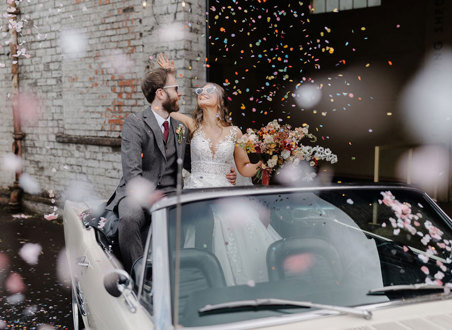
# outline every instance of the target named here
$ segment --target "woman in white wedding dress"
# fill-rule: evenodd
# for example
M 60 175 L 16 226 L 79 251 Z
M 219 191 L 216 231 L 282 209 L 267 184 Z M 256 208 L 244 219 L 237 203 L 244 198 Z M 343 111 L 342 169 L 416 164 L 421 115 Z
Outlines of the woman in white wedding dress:
M 245 177 L 253 177 L 260 163 L 254 164 L 250 163 L 247 153 L 235 144 L 242 135 L 240 129 L 229 122 L 227 109 L 224 104 L 224 91 L 222 87 L 213 83 L 208 83 L 202 88 L 198 88 L 194 91 L 198 94 L 197 105 L 192 117 L 175 112 L 170 115 L 182 122 L 190 129 L 191 167 L 191 174 L 184 184 L 184 189 L 231 186 L 230 182 L 226 180 L 226 175 L 235 161 L 238 172 Z M 213 208 L 214 217 L 213 252 L 217 257 L 223 269 L 227 284 L 233 285 L 267 281 L 266 253 L 268 246 L 275 241 L 281 238 L 276 232 L 262 217 L 267 212 L 259 212 L 259 208 L 251 202 L 247 203 L 242 202 L 231 209 L 242 210 L 235 215 L 230 213 L 231 205 L 221 204 Z

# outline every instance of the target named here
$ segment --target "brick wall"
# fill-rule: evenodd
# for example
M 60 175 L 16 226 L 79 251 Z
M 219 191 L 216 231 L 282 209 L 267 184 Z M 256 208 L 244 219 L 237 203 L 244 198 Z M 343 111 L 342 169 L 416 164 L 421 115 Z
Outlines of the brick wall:
M 141 111 L 146 103 L 141 93 L 140 82 L 152 59 L 160 52 L 166 52 L 174 59 L 183 95 L 181 112 L 189 112 L 193 109 L 192 88 L 205 79 L 205 2 L 197 0 L 184 3 L 172 0 L 147 1 L 147 7 L 143 7 L 140 1 L 114 0 L 85 1 L 81 0 L 43 1 L 20 2 L 21 18 L 29 16 L 20 41 L 25 41 L 30 58 L 20 58 L 20 69 L 19 78 L 21 91 L 36 96 L 36 118 L 24 121 L 23 130 L 26 134 L 24 149 L 25 172 L 33 176 L 44 191 L 51 190 L 60 193 L 73 182 L 83 182 L 92 187 L 99 197 L 107 198 L 115 188 L 121 175 L 120 148 L 93 145 L 75 144 L 57 142 L 56 133 L 84 137 L 119 137 L 124 119 L 131 113 Z M 10 59 L 4 54 L 5 48 L 1 48 L 0 63 L 5 63 L 6 67 L 0 67 L 0 96 L 2 100 L 0 111 L 0 157 L 11 150 L 12 136 L 12 111 L 8 99 L 10 89 Z M 14 178 L 13 173 L 2 172 L 0 176 L 0 187 L 10 185 Z M 0 3 L 1 13 L 6 12 L 6 3 Z M 73 42 L 65 43 L 69 39 Z

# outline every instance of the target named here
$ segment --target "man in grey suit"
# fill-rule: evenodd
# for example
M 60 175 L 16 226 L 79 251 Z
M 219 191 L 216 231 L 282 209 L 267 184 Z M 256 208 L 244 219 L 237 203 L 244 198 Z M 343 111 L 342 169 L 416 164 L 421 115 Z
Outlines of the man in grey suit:
M 117 212 L 119 217 L 118 234 L 119 247 L 125 270 L 130 271 L 137 260 L 143 256 L 146 234 L 150 224 L 150 215 L 148 210 L 157 194 L 153 194 L 145 205 L 138 203 L 127 194 L 127 184 L 137 178 L 143 178 L 156 185 L 156 189 L 165 193 L 176 190 L 177 169 L 177 158 L 184 159 L 188 130 L 181 122 L 169 117 L 170 113 L 179 110 L 178 102 L 181 96 L 179 91 L 174 68 L 157 68 L 147 73 L 142 82 L 141 86 L 143 93 L 150 105 L 141 112 L 129 115 L 125 120 L 122 131 L 121 155 L 123 175 L 117 188 L 107 203 L 107 209 Z M 231 173 L 228 178 L 230 182 L 235 183 L 235 173 Z
M 178 88 L 174 70 L 158 68 L 147 73 L 142 82 L 141 86 L 143 93 L 150 105 L 141 112 L 129 115 L 125 120 L 122 131 L 121 156 L 123 175 L 115 192 L 107 203 L 107 209 L 117 212 L 119 217 L 118 234 L 119 246 L 123 263 L 126 270 L 130 271 L 135 261 L 143 255 L 145 236 L 150 223 L 150 215 L 147 209 L 151 206 L 152 202 L 150 195 L 148 205 L 141 205 L 127 194 L 127 184 L 135 178 L 141 177 L 156 185 L 156 189 L 166 192 L 175 190 L 177 174 L 177 159 L 184 157 L 188 129 L 180 122 L 169 117 L 169 113 L 180 110 L 178 102 L 181 95 Z

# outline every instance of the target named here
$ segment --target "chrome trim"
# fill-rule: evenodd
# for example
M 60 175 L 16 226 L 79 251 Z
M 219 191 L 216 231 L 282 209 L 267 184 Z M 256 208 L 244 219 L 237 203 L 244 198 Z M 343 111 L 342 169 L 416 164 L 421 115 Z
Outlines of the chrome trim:
M 81 267 L 88 268 L 90 264 L 87 260 L 86 256 L 82 256 L 78 258 L 77 265 Z
M 167 209 L 163 208 L 152 212 L 152 231 L 160 234 L 154 235 L 152 240 L 153 266 L 152 270 L 153 278 L 153 296 L 154 318 L 155 330 L 167 330 L 173 328 L 172 319 L 170 277 L 170 272 L 168 244 L 167 213 Z
M 139 302 L 141 299 L 142 292 L 143 288 L 144 280 L 146 265 L 149 253 L 149 250 L 151 243 L 153 229 L 152 231 L 152 224 L 149 228 L 145 245 L 144 250 L 142 266 L 142 269 L 140 270 L 141 276 L 140 275 L 141 281 L 138 285 L 138 291 L 137 298 Z
M 80 283 L 78 279 L 75 279 L 76 283 L 75 288 L 75 292 L 76 296 L 75 296 L 78 307 L 80 312 L 82 316 L 87 316 L 86 307 L 83 291 L 81 288 Z
M 423 194 L 429 203 L 434 209 L 436 211 L 448 221 L 450 226 L 452 226 L 452 220 L 439 206 L 428 194 L 424 192 Z
M 415 191 L 421 194 L 424 193 L 415 187 L 399 185 L 395 186 L 387 185 L 365 185 L 361 186 L 357 185 L 336 185 L 332 186 L 300 187 L 283 187 L 279 186 L 269 187 L 261 187 L 261 186 L 250 188 L 246 187 L 224 188 L 218 188 L 205 190 L 199 188 L 199 192 L 193 190 L 184 192 L 181 196 L 181 204 L 190 202 L 223 197 L 234 197 L 252 194 L 255 195 L 262 195 L 280 193 L 305 192 L 335 190 L 352 190 L 356 189 L 363 190 L 374 190 L 378 189 L 393 190 L 406 190 Z M 166 197 L 155 203 L 151 209 L 151 212 L 164 208 L 178 204 L 177 203 L 177 197 L 175 196 Z

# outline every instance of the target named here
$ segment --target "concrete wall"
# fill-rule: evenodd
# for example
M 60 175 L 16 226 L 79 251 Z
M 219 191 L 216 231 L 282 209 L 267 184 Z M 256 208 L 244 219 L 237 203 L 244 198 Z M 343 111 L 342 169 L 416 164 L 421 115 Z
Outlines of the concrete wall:
M 31 96 L 32 109 L 36 105 L 36 117 L 29 113 L 25 115 L 22 128 L 26 136 L 24 143 L 24 171 L 34 177 L 44 191 L 54 190 L 58 195 L 71 183 L 76 182 L 92 188 L 95 195 L 106 198 L 113 192 L 121 175 L 120 154 L 118 147 L 58 142 L 56 136 L 118 138 L 120 134 L 124 120 L 130 113 L 141 111 L 146 103 L 140 88 L 141 78 L 159 52 L 167 52 L 175 61 L 179 82 L 184 96 L 181 112 L 191 112 L 193 105 L 192 88 L 205 79 L 205 1 L 192 1 L 183 7 L 180 1 L 172 0 L 147 1 L 147 6 L 143 7 L 141 1 L 114 0 L 85 1 L 81 0 L 33 1 L 20 3 L 21 18 L 28 18 L 18 42 L 24 41 L 30 58 L 19 58 L 20 71 L 19 76 L 21 91 Z M 4 46 L 1 50 L 0 62 L 6 65 L 0 68 L 0 158 L 11 150 L 12 136 L 12 112 L 8 94 L 11 90 L 10 75 L 12 62 L 5 54 Z M 14 179 L 13 173 L 2 171 L 0 177 L 0 187 L 11 185 Z M 5 2 L 0 5 L 0 12 L 6 12 Z M 8 37 L 3 36 L 2 45 Z

